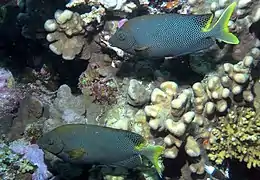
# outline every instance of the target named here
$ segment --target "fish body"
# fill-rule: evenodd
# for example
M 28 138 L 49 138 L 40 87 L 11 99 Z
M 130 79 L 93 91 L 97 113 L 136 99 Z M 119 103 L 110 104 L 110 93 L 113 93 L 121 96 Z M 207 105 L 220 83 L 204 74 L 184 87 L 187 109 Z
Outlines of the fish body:
M 45 134 L 39 139 L 37 143 L 41 148 L 50 152 L 67 162 L 74 164 L 78 164 L 82 165 L 87 164 L 114 166 L 120 166 L 131 169 L 143 165 L 143 158 L 145 157 L 152 162 L 161 177 L 162 168 L 161 170 L 158 160 L 164 149 L 162 146 L 155 146 L 149 145 L 141 135 L 128 131 L 94 125 L 78 124 L 67 124 L 59 127 Z
M 174 57 L 207 49 L 216 43 L 215 40 L 216 39 L 232 44 L 238 44 L 239 42 L 236 36 L 229 32 L 228 25 L 229 20 L 236 6 L 236 2 L 235 2 L 228 6 L 215 24 L 212 24 L 213 16 L 212 14 L 197 15 L 169 14 L 159 14 L 139 16 L 129 20 L 120 28 L 117 31 L 109 40 L 110 45 L 117 47 L 131 54 L 152 57 L 168 57 L 172 56 Z

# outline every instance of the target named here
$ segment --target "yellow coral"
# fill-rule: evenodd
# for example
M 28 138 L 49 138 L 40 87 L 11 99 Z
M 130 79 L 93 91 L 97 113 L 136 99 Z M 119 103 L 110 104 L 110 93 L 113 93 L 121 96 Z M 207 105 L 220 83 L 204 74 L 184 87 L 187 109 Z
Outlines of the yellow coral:
M 211 138 L 215 139 L 209 148 L 210 153 L 208 155 L 210 159 L 214 161 L 218 164 L 222 163 L 224 159 L 228 158 L 233 159 L 237 159 L 242 162 L 246 162 L 249 169 L 253 166 L 254 167 L 260 166 L 260 138 L 259 140 L 260 134 L 260 113 L 256 113 L 254 109 L 245 107 L 239 107 L 232 110 L 225 116 L 219 118 L 218 126 L 212 130 L 211 134 Z

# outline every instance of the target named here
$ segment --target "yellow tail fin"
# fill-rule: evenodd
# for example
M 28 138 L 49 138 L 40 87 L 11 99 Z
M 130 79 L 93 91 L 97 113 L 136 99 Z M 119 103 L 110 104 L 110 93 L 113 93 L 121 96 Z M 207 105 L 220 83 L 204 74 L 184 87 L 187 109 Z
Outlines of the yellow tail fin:
M 214 25 L 210 27 L 204 28 L 201 30 L 204 32 L 211 32 L 214 37 L 219 40 L 229 44 L 239 44 L 239 39 L 233 34 L 229 32 L 228 24 L 233 12 L 234 11 L 237 4 L 237 2 L 234 2 L 228 6 L 224 11 L 220 17 Z
M 163 163 L 159 161 L 161 156 L 162 155 L 165 148 L 163 146 L 155 145 L 148 145 L 142 149 L 142 154 L 151 161 L 153 165 L 161 178 L 162 176 L 162 172 L 164 168 Z

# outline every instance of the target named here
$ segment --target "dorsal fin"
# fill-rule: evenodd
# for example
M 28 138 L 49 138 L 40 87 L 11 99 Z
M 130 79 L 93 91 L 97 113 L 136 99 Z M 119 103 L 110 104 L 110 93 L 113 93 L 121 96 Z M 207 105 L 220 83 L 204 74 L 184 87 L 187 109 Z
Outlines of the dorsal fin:
M 131 141 L 132 139 L 132 143 L 133 141 L 135 145 L 137 145 L 141 144 L 145 142 L 145 139 L 140 135 L 136 133 L 131 132 L 127 132 L 126 134 L 126 138 L 127 136 Z
M 196 17 L 197 22 L 200 26 L 200 27 L 204 29 L 204 28 L 207 29 L 211 27 L 212 25 L 212 21 L 214 17 L 214 14 L 205 14 L 201 15 L 195 15 Z

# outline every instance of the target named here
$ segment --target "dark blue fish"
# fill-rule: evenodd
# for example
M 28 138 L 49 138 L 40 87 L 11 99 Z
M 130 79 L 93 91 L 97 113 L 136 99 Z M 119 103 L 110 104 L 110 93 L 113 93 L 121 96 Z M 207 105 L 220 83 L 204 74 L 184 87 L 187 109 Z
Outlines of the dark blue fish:
M 174 57 L 191 53 L 207 49 L 216 43 L 215 39 L 231 44 L 238 44 L 239 40 L 236 36 L 229 32 L 228 23 L 235 8 L 237 3 L 233 1 L 225 10 L 215 24 L 212 23 L 213 18 L 213 14 L 197 15 L 167 14 L 146 15 L 133 18 L 128 21 L 110 38 L 109 42 L 111 46 L 117 47 L 131 54 L 149 57 Z
M 128 131 L 94 125 L 78 124 L 67 124 L 59 127 L 45 134 L 39 139 L 37 143 L 41 148 L 54 154 L 65 161 L 74 164 L 83 165 L 87 164 L 113 166 L 119 166 L 131 169 L 144 165 L 143 160 L 145 158 L 152 162 L 159 175 L 162 176 L 162 168 L 159 164 L 159 158 L 162 154 L 164 150 L 164 147 L 149 144 L 141 135 Z

